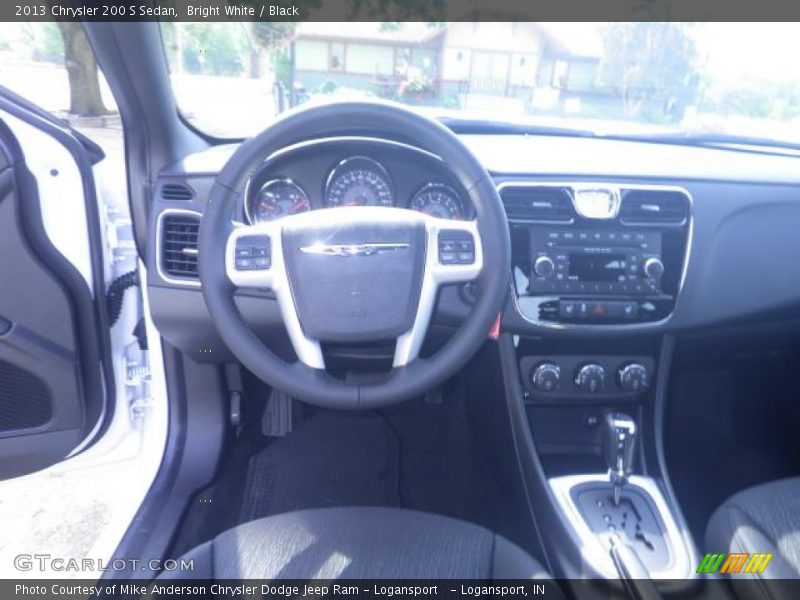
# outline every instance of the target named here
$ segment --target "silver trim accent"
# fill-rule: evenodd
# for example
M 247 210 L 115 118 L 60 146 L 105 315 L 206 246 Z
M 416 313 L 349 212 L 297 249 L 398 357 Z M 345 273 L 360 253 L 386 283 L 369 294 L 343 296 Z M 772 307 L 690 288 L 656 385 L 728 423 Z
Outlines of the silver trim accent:
M 615 219 L 619 213 L 621 202 L 621 194 L 619 186 L 611 185 L 601 186 L 576 184 L 572 186 L 572 197 L 573 205 L 578 214 L 586 219 L 599 220 L 608 220 Z M 602 213 L 594 214 L 595 206 L 591 206 L 588 200 L 582 200 L 582 196 L 604 192 L 608 194 L 609 204 Z
M 406 243 L 373 243 L 351 244 L 324 244 L 320 243 L 315 245 L 300 247 L 301 251 L 308 254 L 332 256 L 344 257 L 361 256 L 369 256 L 406 249 L 410 246 Z
M 182 279 L 167 275 L 162 266 L 162 222 L 165 216 L 173 215 L 177 214 L 182 215 L 189 215 L 196 216 L 198 220 L 202 219 L 202 213 L 198 211 L 187 209 L 168 208 L 161 211 L 158 215 L 156 223 L 155 258 L 156 266 L 156 270 L 160 278 L 164 281 L 171 284 L 198 288 L 202 285 L 199 279 Z
M 328 200 L 330 187 L 335 176 L 341 171 L 346 168 L 348 163 L 361 160 L 371 163 L 376 166 L 379 173 L 384 179 L 388 186 L 391 196 L 391 207 L 396 207 L 395 188 L 394 183 L 388 171 L 385 166 L 376 160 L 366 156 L 360 155 L 353 155 L 338 162 L 330 171 L 327 176 L 324 188 L 322 202 L 324 208 L 342 207 L 337 205 L 331 205 Z
M 304 188 L 290 178 L 276 177 L 265 182 L 260 186 L 258 192 L 260 193 L 262 189 L 276 183 L 285 183 L 293 186 L 300 190 L 309 202 L 309 208 L 302 212 L 307 212 L 311 210 L 310 203 L 310 199 Z M 254 220 L 251 212 L 250 186 L 252 179 L 252 177 L 247 180 L 243 196 L 243 207 L 246 220 L 250 225 L 261 221 Z
M 610 579 L 618 579 L 619 575 L 609 553 L 609 549 L 605 548 L 597 536 L 589 527 L 572 498 L 571 492 L 576 486 L 586 483 L 600 483 L 612 487 L 606 474 L 588 474 L 550 478 L 548 482 L 559 507 L 576 534 L 580 543 L 580 552 L 584 565 Z M 653 579 L 689 579 L 697 577 L 694 571 L 697 560 L 693 548 L 688 547 L 671 511 L 655 481 L 648 477 L 633 475 L 629 479 L 628 488 L 637 488 L 650 496 L 657 509 L 666 529 L 665 533 L 671 545 L 671 557 L 670 566 L 665 570 L 654 572 L 650 574 Z
M 356 222 L 369 223 L 423 223 L 426 229 L 426 255 L 419 303 L 412 328 L 397 338 L 393 367 L 405 366 L 417 357 L 432 315 L 438 288 L 444 284 L 471 281 L 479 275 L 483 267 L 483 248 L 476 222 L 439 219 L 403 208 L 387 207 L 337 207 L 287 216 L 279 220 L 235 227 L 228 237 L 225 258 L 227 276 L 233 284 L 239 287 L 272 289 L 278 301 L 286 328 L 299 360 L 311 368 L 324 369 L 325 365 L 319 341 L 308 337 L 303 330 L 298 317 L 285 266 L 283 254 L 282 231 L 287 224 L 311 229 L 321 225 L 328 227 L 339 224 L 344 228 Z M 471 234 L 475 243 L 475 263 L 468 265 L 441 265 L 438 260 L 438 237 L 441 230 L 461 230 Z M 235 266 L 235 253 L 236 241 L 240 236 L 264 235 L 271 240 L 271 268 L 264 270 L 236 271 Z
M 682 193 L 689 201 L 688 217 L 681 225 L 688 225 L 684 257 L 677 291 L 675 295 L 675 305 L 672 312 L 664 318 L 657 321 L 634 323 L 617 323 L 613 325 L 550 322 L 529 317 L 520 307 L 520 300 L 534 304 L 533 313 L 538 315 L 540 305 L 548 301 L 559 300 L 557 295 L 541 296 L 527 296 L 518 294 L 516 277 L 512 276 L 511 290 L 512 302 L 517 313 L 523 320 L 535 326 L 552 330 L 595 332 L 600 333 L 614 331 L 623 326 L 626 330 L 648 330 L 660 328 L 667 324 L 678 311 L 689 266 L 693 243 L 694 225 L 694 199 L 690 192 L 682 186 L 672 185 L 629 184 L 617 184 L 621 190 L 669 191 Z M 529 186 L 570 187 L 576 184 L 559 181 L 527 181 L 504 181 L 497 186 L 498 194 L 503 187 L 514 186 Z M 526 224 L 569 225 L 565 222 L 539 221 L 515 221 L 509 222 Z M 665 224 L 632 224 L 625 226 L 646 228 L 651 227 L 663 227 Z M 675 227 L 679 224 L 668 224 L 667 227 Z

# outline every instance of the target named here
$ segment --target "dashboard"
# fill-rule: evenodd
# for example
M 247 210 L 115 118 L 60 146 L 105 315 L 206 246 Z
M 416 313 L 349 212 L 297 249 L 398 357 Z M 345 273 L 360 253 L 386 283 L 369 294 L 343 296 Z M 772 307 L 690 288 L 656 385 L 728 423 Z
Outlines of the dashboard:
M 512 237 L 513 263 L 508 268 L 513 289 L 502 317 L 502 329 L 521 335 L 567 337 L 635 335 L 692 329 L 739 321 L 800 314 L 800 249 L 795 231 L 800 220 L 800 163 L 796 157 L 714 148 L 703 148 L 631 141 L 545 136 L 472 134 L 459 136 L 491 174 L 504 202 Z M 295 211 L 321 211 L 353 203 L 421 210 L 443 218 L 472 219 L 476 215 L 466 192 L 439 158 L 404 141 L 352 136 L 300 142 L 258 163 L 249 173 L 232 218 L 241 222 L 276 219 Z M 237 146 L 228 143 L 193 154 L 162 170 L 154 188 L 147 242 L 148 280 L 154 317 L 166 339 L 199 360 L 225 360 L 227 356 L 206 310 L 196 274 L 197 258 L 194 250 L 200 218 L 214 179 Z M 681 212 L 669 223 L 632 222 L 624 212 L 602 224 L 575 213 L 549 222 L 519 214 L 519 199 L 535 190 L 537 205 L 575 204 L 576 191 L 596 188 L 616 194 L 622 205 L 636 196 L 642 209 L 672 199 Z M 275 340 L 285 337 L 276 302 L 263 302 L 271 293 L 251 291 L 236 295 L 237 306 L 259 336 Z M 443 288 L 438 299 L 434 325 L 453 328 L 469 315 L 475 290 Z

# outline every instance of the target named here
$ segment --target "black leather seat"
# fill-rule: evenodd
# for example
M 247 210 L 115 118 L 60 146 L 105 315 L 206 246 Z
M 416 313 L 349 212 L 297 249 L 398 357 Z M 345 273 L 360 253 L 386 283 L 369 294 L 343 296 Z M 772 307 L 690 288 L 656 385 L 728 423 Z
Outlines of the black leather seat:
M 547 579 L 548 575 L 539 563 L 514 544 L 482 527 L 446 517 L 401 509 L 356 507 L 307 510 L 269 517 L 239 525 L 190 551 L 183 558 L 194 559 L 194 571 L 166 573 L 162 578 L 253 579 L 329 579 L 333 578 L 430 579 L 456 578 L 463 579 Z
M 706 551 L 713 553 L 770 553 L 775 554 L 760 577 L 764 582 L 763 597 L 783 597 L 779 589 L 770 591 L 766 580 L 777 579 L 800 579 L 800 478 L 792 478 L 753 487 L 732 496 L 712 515 L 706 533 Z

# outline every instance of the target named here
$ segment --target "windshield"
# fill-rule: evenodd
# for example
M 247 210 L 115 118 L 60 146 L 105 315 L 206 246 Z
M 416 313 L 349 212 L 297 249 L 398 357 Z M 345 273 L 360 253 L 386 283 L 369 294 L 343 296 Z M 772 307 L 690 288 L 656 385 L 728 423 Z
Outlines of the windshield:
M 175 96 L 183 116 L 199 129 L 218 137 L 247 137 L 266 127 L 281 112 L 297 105 L 344 99 L 387 98 L 455 119 L 566 127 L 611 134 L 670 130 L 740 135 L 800 143 L 800 46 L 800 25 L 787 23 L 608 23 L 434 22 L 168 23 L 161 25 Z

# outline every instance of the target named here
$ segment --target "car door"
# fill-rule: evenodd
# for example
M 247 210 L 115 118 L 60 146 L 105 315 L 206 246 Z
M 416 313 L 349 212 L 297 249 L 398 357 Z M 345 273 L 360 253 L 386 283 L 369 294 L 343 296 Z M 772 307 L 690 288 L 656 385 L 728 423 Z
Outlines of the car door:
M 91 165 L 103 156 L 100 148 L 10 91 L 0 87 L 0 480 L 39 470 L 60 461 L 90 444 L 101 430 L 106 415 L 107 398 L 113 397 L 103 275 L 103 248 Z

